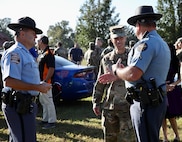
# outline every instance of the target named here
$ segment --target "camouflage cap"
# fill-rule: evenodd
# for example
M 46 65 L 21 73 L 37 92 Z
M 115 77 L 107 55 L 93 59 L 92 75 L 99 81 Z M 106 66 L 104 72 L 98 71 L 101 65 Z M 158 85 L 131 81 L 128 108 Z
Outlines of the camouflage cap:
M 123 25 L 115 25 L 117 26 L 112 26 L 109 28 L 110 32 L 110 36 L 111 38 L 124 37 L 126 36 L 125 30 L 125 26 Z

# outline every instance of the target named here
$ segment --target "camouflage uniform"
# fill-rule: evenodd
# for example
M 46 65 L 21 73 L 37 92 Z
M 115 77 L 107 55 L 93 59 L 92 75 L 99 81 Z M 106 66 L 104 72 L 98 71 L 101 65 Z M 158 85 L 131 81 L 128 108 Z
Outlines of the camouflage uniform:
M 104 135 L 104 141 L 109 142 L 134 142 L 135 140 L 134 132 L 132 126 L 131 122 L 129 109 L 130 107 L 129 103 L 126 101 L 125 97 L 126 91 L 124 81 L 120 80 L 115 81 L 109 84 L 102 84 L 97 81 L 94 87 L 93 96 L 93 104 L 98 105 L 96 106 L 100 105 L 102 110 L 102 123 Z M 123 54 L 117 54 L 116 55 L 115 50 L 113 50 L 102 58 L 99 70 L 99 72 L 98 76 L 107 72 L 107 67 L 111 67 L 111 65 L 115 64 L 120 57 L 122 60 L 122 64 L 126 65 L 127 61 L 127 51 Z M 104 99 L 103 100 L 104 93 L 105 95 Z M 107 90 L 106 92 L 104 91 Z
M 107 46 L 102 52 L 101 54 L 101 58 L 105 55 L 110 52 L 114 49 L 112 46 Z
M 101 54 L 101 58 L 105 55 L 110 52 L 114 49 L 113 43 L 112 43 L 111 39 L 108 39 L 108 46 L 103 50 Z
M 96 77 L 98 75 L 100 62 L 101 60 L 101 54 L 103 50 L 103 48 L 99 47 L 96 46 L 95 49 L 92 54 L 91 58 L 93 61 L 93 63 L 96 68 L 95 67 L 95 71 Z
M 94 66 L 94 61 L 93 54 L 95 47 L 95 46 L 94 42 L 90 42 L 89 45 L 89 47 L 87 51 L 85 52 L 84 57 L 87 63 L 87 66 Z

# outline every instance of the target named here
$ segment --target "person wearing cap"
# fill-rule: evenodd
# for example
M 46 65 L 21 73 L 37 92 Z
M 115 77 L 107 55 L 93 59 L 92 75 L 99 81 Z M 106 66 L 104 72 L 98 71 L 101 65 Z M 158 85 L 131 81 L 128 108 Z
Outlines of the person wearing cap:
M 119 78 L 125 81 L 125 85 L 127 89 L 127 94 L 126 99 L 130 101 L 131 104 L 130 109 L 130 113 L 133 126 L 134 127 L 137 139 L 138 142 L 155 142 L 159 141 L 159 134 L 163 119 L 164 119 L 167 107 L 166 86 L 166 79 L 169 69 L 171 56 L 170 55 L 170 50 L 167 44 L 156 31 L 156 21 L 160 19 L 162 15 L 154 12 L 152 6 L 144 6 L 146 5 L 137 7 L 134 16 L 130 17 L 127 21 L 129 24 L 135 26 L 135 34 L 139 40 L 132 48 L 129 53 L 128 56 L 127 66 L 116 64 L 112 66 L 112 71 L 104 75 L 100 76 L 99 81 L 103 83 L 111 82 Z
M 36 28 L 36 23 L 32 18 L 28 17 L 23 17 L 19 19 L 17 23 L 12 23 L 8 25 L 9 28 L 15 31 L 15 44 L 5 51 L 4 52 L 1 61 L 1 66 L 3 77 L 3 83 L 4 87 L 2 90 L 2 109 L 9 131 L 9 141 L 14 142 L 36 142 L 36 120 L 37 106 L 35 102 L 36 98 L 39 94 L 39 92 L 45 93 L 51 89 L 51 85 L 47 83 L 40 83 L 40 77 L 39 72 L 38 65 L 29 51 L 31 47 L 35 46 L 35 39 L 37 38 L 37 34 L 41 34 L 42 32 L 40 29 Z
M 95 49 L 93 53 L 94 61 L 94 65 L 96 68 L 95 67 L 95 72 L 96 76 L 97 76 L 99 69 L 99 67 L 101 59 L 101 54 L 104 49 L 102 46 L 103 44 L 103 39 L 100 37 L 96 37 L 95 42 Z
M 47 36 L 42 35 L 38 41 L 37 45 L 40 50 L 42 51 L 38 58 L 40 75 L 40 78 L 42 82 L 46 82 L 51 84 L 52 82 L 52 78 L 54 73 L 55 67 L 55 58 L 52 52 L 50 51 L 49 46 L 49 40 Z M 42 129 L 47 129 L 56 127 L 55 126 L 56 120 L 57 122 L 55 106 L 53 100 L 52 89 L 51 89 L 45 93 L 40 93 L 39 98 L 39 100 L 42 106 L 43 110 L 43 115 L 41 123 L 42 125 Z
M 98 115 L 102 115 L 102 124 L 104 136 L 104 141 L 107 142 L 135 142 L 134 130 L 133 130 L 131 121 L 130 116 L 129 104 L 126 100 L 125 97 L 126 91 L 124 81 L 120 79 L 119 79 L 115 81 L 107 84 L 103 84 L 101 83 L 97 80 L 94 86 L 92 97 L 93 109 L 94 113 L 98 116 Z M 109 68 L 119 60 L 121 60 L 122 64 L 126 65 L 127 61 L 127 55 L 128 51 L 126 50 L 125 45 L 126 41 L 125 26 L 121 25 L 118 25 L 110 27 L 110 37 L 114 47 L 113 51 L 109 52 L 108 54 L 104 55 L 101 61 L 99 71 L 98 77 L 103 74 L 108 72 L 108 68 Z
M 107 40 L 107 42 L 108 46 L 103 50 L 101 54 L 101 58 L 105 55 L 110 52 L 114 49 L 113 44 L 110 38 Z

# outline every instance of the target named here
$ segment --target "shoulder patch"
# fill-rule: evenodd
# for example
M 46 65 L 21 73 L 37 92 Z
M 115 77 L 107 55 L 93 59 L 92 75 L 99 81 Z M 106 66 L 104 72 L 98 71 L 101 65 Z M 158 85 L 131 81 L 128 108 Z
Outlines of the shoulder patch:
M 145 43 L 141 43 L 143 44 L 138 45 L 137 49 L 140 53 L 141 52 L 147 49 L 147 44 Z
M 18 64 L 20 63 L 20 58 L 18 53 L 11 53 L 11 62 Z

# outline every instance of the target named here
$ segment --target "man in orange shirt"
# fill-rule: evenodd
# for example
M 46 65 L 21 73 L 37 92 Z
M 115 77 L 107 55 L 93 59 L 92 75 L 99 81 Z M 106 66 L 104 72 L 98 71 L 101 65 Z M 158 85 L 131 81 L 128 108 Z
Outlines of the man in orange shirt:
M 49 83 L 51 83 L 51 79 L 54 73 L 55 65 L 55 60 L 54 56 L 50 50 L 48 45 L 49 43 L 48 37 L 44 36 L 40 36 L 42 37 L 38 40 L 38 48 L 43 51 L 42 52 L 38 58 L 39 64 L 40 77 L 41 81 Z M 42 124 L 44 124 L 45 125 L 41 128 L 45 129 L 54 128 L 57 119 L 56 118 L 56 112 L 52 96 L 52 89 L 51 89 L 45 94 L 41 93 L 39 97 L 39 100 L 43 108 L 43 113 Z

